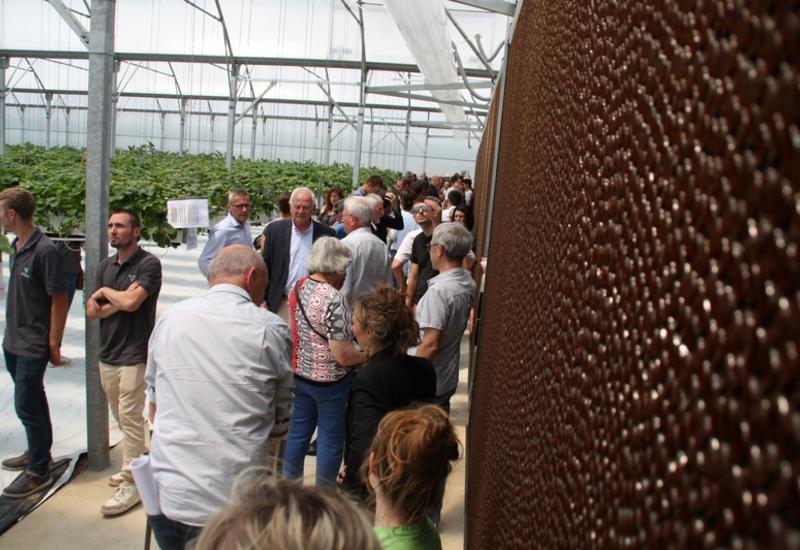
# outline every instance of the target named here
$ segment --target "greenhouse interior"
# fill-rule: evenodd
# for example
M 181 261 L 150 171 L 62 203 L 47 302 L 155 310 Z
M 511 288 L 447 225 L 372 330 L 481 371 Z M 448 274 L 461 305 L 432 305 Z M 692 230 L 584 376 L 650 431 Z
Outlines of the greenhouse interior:
M 524 0 L 0 0 L 0 294 L 6 375 L 0 377 L 0 548 L 417 548 L 424 549 L 672 547 L 800 548 L 800 338 L 800 2 L 598 0 L 547 2 Z

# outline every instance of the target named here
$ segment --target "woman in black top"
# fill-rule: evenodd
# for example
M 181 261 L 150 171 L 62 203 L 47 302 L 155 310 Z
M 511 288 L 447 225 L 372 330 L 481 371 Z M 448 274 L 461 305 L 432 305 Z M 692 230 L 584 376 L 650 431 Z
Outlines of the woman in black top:
M 334 226 L 337 222 L 335 210 L 335 206 L 338 201 L 344 198 L 343 191 L 338 187 L 333 187 L 327 192 L 317 220 L 329 226 Z
M 436 375 L 432 364 L 428 359 L 406 355 L 408 348 L 419 342 L 419 329 L 412 312 L 405 304 L 404 296 L 396 290 L 385 286 L 379 286 L 362 298 L 355 306 L 353 318 L 353 333 L 368 356 L 367 364 L 357 372 L 353 381 L 347 409 L 347 438 L 345 452 L 345 472 L 343 487 L 349 492 L 363 499 L 368 493 L 358 473 L 382 417 L 389 412 L 403 408 L 417 402 L 428 402 L 434 399 L 436 388 Z

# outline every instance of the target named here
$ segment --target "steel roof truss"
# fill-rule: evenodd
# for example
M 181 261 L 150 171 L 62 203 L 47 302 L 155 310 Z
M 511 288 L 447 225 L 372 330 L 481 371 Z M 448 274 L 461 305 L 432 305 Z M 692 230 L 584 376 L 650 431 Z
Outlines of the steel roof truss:
M 272 81 L 261 94 L 248 105 L 239 116 L 237 116 L 235 120 L 235 124 L 238 124 L 241 120 L 245 118 L 251 110 L 259 104 L 262 99 L 277 83 L 277 81 Z M 210 102 L 209 107 L 210 109 Z
M 50 4 L 71 29 L 78 37 L 88 51 L 89 45 L 89 35 L 87 30 L 83 26 L 75 17 L 70 9 L 60 0 L 44 0 Z

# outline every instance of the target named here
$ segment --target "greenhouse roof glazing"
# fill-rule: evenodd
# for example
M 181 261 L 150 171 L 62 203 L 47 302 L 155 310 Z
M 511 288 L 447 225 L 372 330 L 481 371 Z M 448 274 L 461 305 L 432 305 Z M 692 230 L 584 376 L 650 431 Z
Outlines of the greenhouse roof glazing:
M 338 140 L 332 160 L 348 161 L 347 149 L 353 147 L 353 123 L 359 104 L 361 76 L 361 33 L 357 18 L 363 12 L 365 52 L 367 65 L 366 120 L 384 144 L 375 146 L 376 159 L 388 167 L 420 170 L 423 142 L 436 137 L 423 156 L 471 163 L 492 89 L 493 77 L 501 65 L 510 17 L 457 2 L 442 1 L 448 13 L 434 38 L 454 43 L 472 88 L 451 89 L 456 101 L 443 105 L 435 101 L 425 83 L 425 76 L 414 70 L 418 63 L 406 42 L 424 46 L 436 40 L 403 35 L 388 9 L 393 2 L 358 2 L 346 0 L 116 0 L 115 47 L 120 62 L 117 75 L 118 147 L 158 135 L 158 114 L 170 115 L 172 123 L 183 107 L 189 115 L 190 137 L 194 131 L 196 151 L 218 150 L 229 102 L 232 59 L 240 60 L 235 81 L 238 115 L 272 122 L 273 141 L 303 141 L 294 153 L 284 152 L 283 158 L 313 155 L 310 160 L 322 160 L 324 126 L 330 116 Z M 8 106 L 44 107 L 50 90 L 53 109 L 85 109 L 88 71 L 87 48 L 57 9 L 61 4 L 82 28 L 89 29 L 89 0 L 0 0 L 0 55 L 9 57 L 5 78 Z M 20 121 L 9 120 L 8 129 L 32 136 L 40 125 L 21 109 Z M 410 136 L 407 166 L 400 166 L 397 152 L 407 123 Z M 238 154 L 244 154 L 251 138 L 245 124 L 238 125 Z M 441 107 L 459 112 L 464 122 L 454 133 L 451 116 L 445 117 Z M 500 46 L 500 52 L 487 65 L 475 52 L 483 49 L 489 58 Z M 405 28 L 423 28 L 426 21 L 415 21 L 411 12 Z M 456 68 L 455 56 L 449 51 L 451 67 Z M 168 127 L 166 149 L 173 133 Z M 247 110 L 256 98 L 257 107 Z

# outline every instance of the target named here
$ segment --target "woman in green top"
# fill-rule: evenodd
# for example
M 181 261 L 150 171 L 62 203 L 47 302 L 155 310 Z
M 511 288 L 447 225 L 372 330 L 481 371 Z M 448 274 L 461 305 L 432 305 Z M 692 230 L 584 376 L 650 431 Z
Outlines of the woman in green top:
M 384 550 L 441 550 L 441 541 L 436 528 L 426 515 L 427 511 L 441 502 L 447 476 L 452 468 L 450 463 L 458 458 L 460 445 L 453 426 L 445 412 L 437 405 L 426 405 L 418 408 L 389 413 L 381 420 L 362 471 L 366 484 L 374 495 L 376 505 L 375 532 Z

